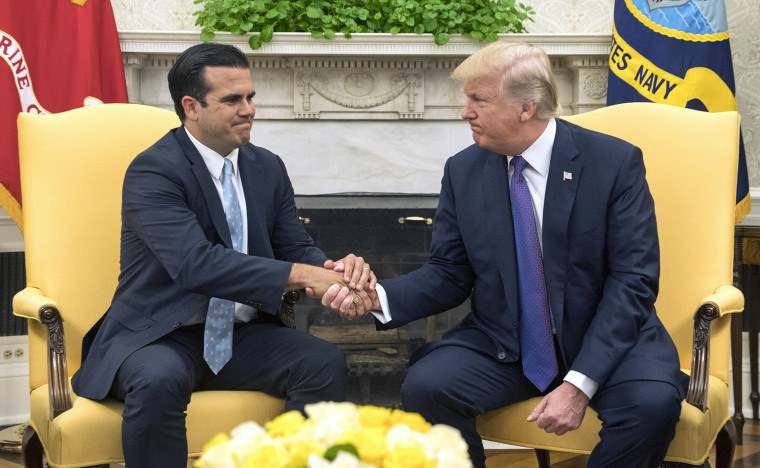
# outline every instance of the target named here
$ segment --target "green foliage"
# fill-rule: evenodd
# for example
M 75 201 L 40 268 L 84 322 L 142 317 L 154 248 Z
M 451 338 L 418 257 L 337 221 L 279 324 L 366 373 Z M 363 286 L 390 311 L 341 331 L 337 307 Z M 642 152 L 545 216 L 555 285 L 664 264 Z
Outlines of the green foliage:
M 265 42 L 271 41 L 274 32 L 309 32 L 315 37 L 330 39 L 339 33 L 349 38 L 354 33 L 431 33 L 439 46 L 447 43 L 451 34 L 465 34 L 479 40 L 496 41 L 499 34 L 527 32 L 523 24 L 526 20 L 533 21 L 531 15 L 535 14 L 532 8 L 514 0 L 364 0 L 357 1 L 337 0 L 305 1 L 307 0 L 195 0 L 194 4 L 202 4 L 204 9 L 193 13 L 198 17 L 195 24 L 202 27 L 201 40 L 207 43 L 215 38 L 215 31 L 224 31 L 240 35 L 251 33 L 249 43 L 252 49 L 257 49 Z

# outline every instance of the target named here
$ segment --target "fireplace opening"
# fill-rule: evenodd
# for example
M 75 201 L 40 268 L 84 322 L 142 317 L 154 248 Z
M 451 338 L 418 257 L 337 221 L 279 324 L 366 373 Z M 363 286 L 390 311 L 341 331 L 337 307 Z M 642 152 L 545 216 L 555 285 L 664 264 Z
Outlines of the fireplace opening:
M 329 258 L 338 259 L 351 252 L 361 256 L 369 263 L 380 281 L 413 271 L 428 260 L 435 212 L 437 195 L 340 194 L 336 195 L 296 197 L 299 215 L 316 244 Z M 345 353 L 349 370 L 349 402 L 388 407 L 400 407 L 400 391 L 410 355 L 426 342 L 439 339 L 443 333 L 461 320 L 469 310 L 469 301 L 456 308 L 430 318 L 414 322 L 394 330 L 376 331 L 373 317 L 366 316 L 350 321 L 341 318 L 334 312 L 302 294 L 296 306 L 296 324 L 297 328 L 336 344 Z

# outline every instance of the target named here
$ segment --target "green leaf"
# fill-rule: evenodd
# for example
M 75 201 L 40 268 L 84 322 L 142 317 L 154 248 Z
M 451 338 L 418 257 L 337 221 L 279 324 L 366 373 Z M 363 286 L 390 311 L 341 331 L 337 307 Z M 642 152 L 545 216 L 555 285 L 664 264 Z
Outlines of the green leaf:
M 413 17 L 410 17 L 406 20 L 406 24 L 411 27 L 415 25 L 415 19 Z
M 393 26 L 395 27 L 391 27 L 390 32 L 392 34 L 397 34 L 402 30 L 397 26 Z
M 333 39 L 335 35 L 335 31 L 331 29 L 325 29 L 324 32 L 324 37 L 327 39 Z
M 443 33 L 438 33 L 434 35 L 434 40 L 436 44 L 440 46 L 445 44 L 449 41 L 450 35 L 451 34 Z
M 203 42 L 208 42 L 213 41 L 215 37 L 215 33 L 213 31 L 206 29 L 205 29 L 201 31 L 200 37 Z
M 314 19 L 319 18 L 323 16 L 323 12 L 322 9 L 314 6 L 309 6 L 306 11 L 307 16 Z
M 382 18 L 382 14 L 379 12 L 377 13 L 372 17 L 376 20 L 380 20 Z
M 322 38 L 324 35 L 322 31 L 312 31 L 311 33 L 312 37 L 318 38 Z
M 417 24 L 414 29 L 414 33 L 418 34 L 422 34 L 425 33 L 425 26 L 422 24 Z
M 240 28 L 246 32 L 250 32 L 254 26 L 252 22 L 245 22 L 240 25 Z
M 261 46 L 261 40 L 260 36 L 256 35 L 249 37 L 249 44 L 251 48 L 251 49 L 255 50 L 260 48 Z
M 274 26 L 273 24 L 270 24 L 263 27 L 261 33 L 261 38 L 262 42 L 271 42 L 272 38 L 273 38 Z
M 356 448 L 353 444 L 336 444 L 327 449 L 327 450 L 322 457 L 330 461 L 334 461 L 340 451 L 344 451 L 352 454 L 358 457 L 358 452 Z

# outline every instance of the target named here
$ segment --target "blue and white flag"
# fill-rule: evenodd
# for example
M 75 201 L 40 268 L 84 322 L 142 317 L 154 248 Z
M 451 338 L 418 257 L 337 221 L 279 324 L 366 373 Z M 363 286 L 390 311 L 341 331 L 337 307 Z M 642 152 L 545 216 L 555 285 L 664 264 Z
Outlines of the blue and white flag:
M 711 112 L 737 111 L 733 70 L 724 0 L 615 0 L 613 38 L 609 61 L 609 75 L 607 105 L 625 102 L 649 101 Z M 740 145 L 735 218 L 737 223 L 750 212 L 751 206 L 746 161 L 743 142 L 740 136 Z

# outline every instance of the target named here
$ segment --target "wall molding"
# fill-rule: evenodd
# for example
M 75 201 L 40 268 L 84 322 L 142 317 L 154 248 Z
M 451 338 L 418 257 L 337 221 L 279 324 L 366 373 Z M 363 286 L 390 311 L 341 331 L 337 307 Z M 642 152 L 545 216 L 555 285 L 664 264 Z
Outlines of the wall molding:
M 254 52 L 247 44 L 249 35 L 242 36 L 221 32 L 216 34 L 215 42 L 235 45 L 248 54 L 285 56 L 298 55 L 360 56 L 379 55 L 404 56 L 469 56 L 487 43 L 478 41 L 468 36 L 453 35 L 447 44 L 439 46 L 433 42 L 432 35 L 369 33 L 355 33 L 350 39 L 338 34 L 331 40 L 313 38 L 309 33 L 274 33 L 274 39 Z M 589 55 L 609 55 L 611 34 L 585 33 L 561 33 L 531 34 L 500 34 L 500 39 L 525 41 L 543 48 L 550 56 Z M 180 53 L 189 47 L 200 42 L 199 32 L 182 31 L 169 32 L 155 31 L 126 31 L 119 32 L 122 53 L 136 53 L 156 55 Z

